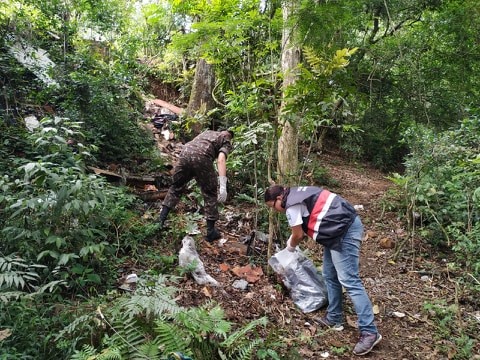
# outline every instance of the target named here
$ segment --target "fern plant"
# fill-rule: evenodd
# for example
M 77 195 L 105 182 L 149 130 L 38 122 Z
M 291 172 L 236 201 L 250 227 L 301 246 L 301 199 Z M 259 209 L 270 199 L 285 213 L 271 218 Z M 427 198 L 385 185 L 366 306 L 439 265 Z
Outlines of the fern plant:
M 271 358 L 277 359 L 276 352 L 271 349 L 265 349 L 264 341 L 253 333 L 260 326 L 264 326 L 268 323 L 265 317 L 253 321 L 232 332 L 233 324 L 225 319 L 225 313 L 219 305 L 210 302 L 196 308 L 183 308 L 173 300 L 178 289 L 173 285 L 178 278 L 170 276 L 160 276 L 155 279 L 145 276 L 138 285 L 136 293 L 123 295 L 112 304 L 106 304 L 97 308 L 96 317 L 90 316 L 91 321 L 96 322 L 101 321 L 101 327 L 97 323 L 95 338 L 101 337 L 101 345 L 85 344 L 73 354 L 72 359 L 167 359 L 172 352 L 179 352 L 196 360 L 239 360 L 255 358 L 256 351 L 260 349 Z M 57 339 L 74 336 L 81 323 L 79 322 L 66 328 L 58 335 Z

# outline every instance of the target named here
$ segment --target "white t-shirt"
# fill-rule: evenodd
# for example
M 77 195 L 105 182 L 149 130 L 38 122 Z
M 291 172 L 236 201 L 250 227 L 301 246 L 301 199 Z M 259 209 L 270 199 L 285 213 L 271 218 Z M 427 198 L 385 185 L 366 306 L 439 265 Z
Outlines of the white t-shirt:
M 297 204 L 289 207 L 286 211 L 286 216 L 290 227 L 291 227 L 303 224 L 303 219 L 301 218 L 309 216 L 310 214 L 305 205 L 306 204 L 300 203 L 302 204 Z

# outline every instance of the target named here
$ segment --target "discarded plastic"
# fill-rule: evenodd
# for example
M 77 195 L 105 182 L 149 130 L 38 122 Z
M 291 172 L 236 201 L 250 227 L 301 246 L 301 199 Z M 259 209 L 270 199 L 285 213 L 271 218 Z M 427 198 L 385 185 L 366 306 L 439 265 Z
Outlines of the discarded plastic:
M 280 275 L 284 284 L 290 291 L 290 295 L 295 304 L 305 313 L 312 312 L 326 305 L 328 301 L 326 287 L 323 277 L 311 261 L 301 251 L 297 246 L 296 252 L 291 252 L 286 249 L 281 250 L 270 258 L 268 262 L 275 272 Z
M 204 265 L 199 256 L 195 246 L 195 242 L 193 238 L 189 236 L 185 236 L 182 241 L 183 245 L 179 253 L 179 265 L 182 267 L 186 267 L 196 263 L 196 268 L 192 271 L 192 275 L 194 279 L 198 284 L 203 285 L 208 284 L 214 286 L 219 286 L 218 282 L 212 277 L 206 273 Z
M 137 274 L 133 273 L 128 275 L 127 276 L 125 282 L 125 283 L 130 284 L 130 283 L 134 283 L 138 282 L 139 278 L 138 278 Z

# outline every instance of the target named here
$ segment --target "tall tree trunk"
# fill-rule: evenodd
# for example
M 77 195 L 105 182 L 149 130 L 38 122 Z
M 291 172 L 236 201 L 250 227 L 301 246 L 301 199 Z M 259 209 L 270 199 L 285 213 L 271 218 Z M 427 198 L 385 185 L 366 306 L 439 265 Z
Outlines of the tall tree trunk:
M 279 122 L 282 127 L 282 133 L 278 142 L 278 162 L 277 166 L 278 176 L 278 183 L 282 184 L 291 185 L 296 181 L 298 174 L 298 134 L 295 114 L 286 114 L 284 110 L 287 100 L 285 95 L 285 91 L 287 87 L 295 82 L 297 77 L 296 70 L 300 60 L 300 49 L 295 43 L 294 30 L 288 23 L 295 9 L 298 5 L 296 0 L 290 0 L 283 3 L 282 7 L 284 23 L 282 37 L 282 52 L 281 65 L 284 78 L 283 83 L 283 97 L 280 109 Z
M 193 116 L 197 113 L 206 114 L 209 110 L 213 109 L 215 105 L 212 94 L 215 81 L 215 73 L 212 65 L 208 63 L 202 58 L 197 61 L 195 75 L 189 102 L 186 111 L 186 116 Z M 194 124 L 192 128 L 194 135 L 198 135 L 207 124 L 199 122 Z

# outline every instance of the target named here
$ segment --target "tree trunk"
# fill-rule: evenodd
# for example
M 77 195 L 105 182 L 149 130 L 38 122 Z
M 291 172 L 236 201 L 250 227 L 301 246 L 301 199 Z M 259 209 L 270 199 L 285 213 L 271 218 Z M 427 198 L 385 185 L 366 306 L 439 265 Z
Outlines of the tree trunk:
M 298 176 L 298 134 L 295 114 L 285 114 L 284 109 L 287 101 L 285 91 L 290 85 L 295 83 L 297 77 L 296 70 L 300 60 L 300 48 L 294 44 L 294 31 L 288 23 L 289 20 L 297 5 L 296 0 L 290 0 L 283 3 L 282 7 L 284 23 L 282 37 L 282 54 L 281 65 L 284 78 L 283 83 L 283 97 L 280 109 L 279 122 L 282 127 L 282 133 L 278 142 L 278 163 L 277 167 L 278 175 L 277 183 L 288 185 L 293 185 Z
M 186 111 L 186 115 L 192 117 L 198 113 L 205 114 L 215 106 L 212 94 L 215 81 L 215 76 L 213 66 L 202 59 L 197 60 L 195 76 L 189 101 Z M 192 125 L 193 135 L 198 135 L 207 124 L 201 122 L 197 122 Z

